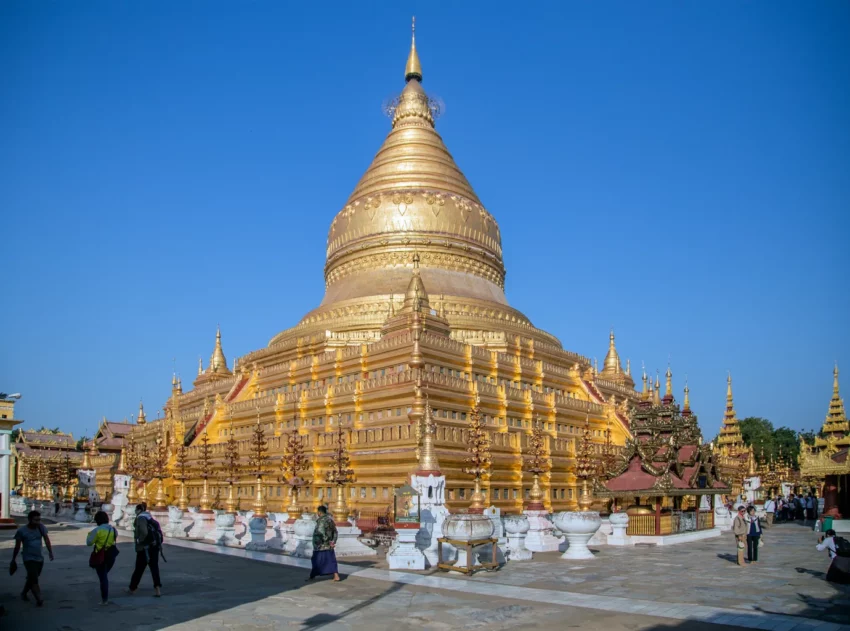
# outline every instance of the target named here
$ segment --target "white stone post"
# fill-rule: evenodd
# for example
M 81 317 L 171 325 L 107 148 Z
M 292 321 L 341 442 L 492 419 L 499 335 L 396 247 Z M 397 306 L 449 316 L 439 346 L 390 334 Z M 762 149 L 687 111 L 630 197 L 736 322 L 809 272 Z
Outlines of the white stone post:
M 530 526 L 527 515 L 510 515 L 505 518 L 505 529 L 507 533 L 508 559 L 512 561 L 532 560 L 533 555 L 532 551 L 525 546 L 525 542 Z
M 2 494 L 2 498 L 0 498 L 0 528 L 15 528 L 14 520 L 11 519 L 10 508 L 10 464 L 11 460 L 10 441 L 11 430 L 4 428 L 0 430 L 0 494 Z
M 627 513 L 623 512 L 610 513 L 609 520 L 612 527 L 612 533 L 606 536 L 608 545 L 623 546 L 631 544 L 631 538 L 626 534 L 629 521 L 629 517 Z
M 445 504 L 445 486 L 446 480 L 444 475 L 435 476 L 431 474 L 424 476 L 414 474 L 410 477 L 411 487 L 419 492 L 419 516 L 420 528 L 417 535 L 416 542 L 417 547 L 422 551 L 427 561 L 427 567 L 435 566 L 439 563 L 438 554 L 438 541 L 442 536 L 442 529 L 443 523 L 450 514 Z M 454 548 L 448 544 L 443 546 L 444 554 L 454 554 Z
M 418 524 L 410 524 L 413 528 L 406 528 L 396 523 L 396 530 L 397 534 L 387 554 L 387 559 L 390 569 L 424 570 L 426 566 L 426 557 L 423 553 L 417 546 L 417 536 L 420 531 Z
M 286 543 L 285 551 L 293 556 L 308 558 L 312 556 L 313 549 L 312 538 L 316 525 L 317 516 L 313 513 L 304 513 L 294 522 L 294 534 L 290 537 Z
M 526 537 L 525 543 L 525 547 L 534 552 L 546 552 L 559 551 L 560 540 L 553 535 L 554 525 L 548 520 L 548 513 L 544 510 L 524 510 L 523 513 L 527 516 L 529 523 L 529 530 Z
M 222 511 L 215 511 L 215 529 L 208 532 L 204 538 L 208 542 L 218 545 L 229 545 L 233 546 L 238 545 L 235 535 L 236 514 Z
M 266 533 L 268 525 L 268 520 L 266 516 L 262 516 L 254 515 L 249 522 L 249 528 L 251 537 L 251 541 L 247 544 L 246 549 L 256 551 L 264 551 L 268 549 L 266 541 Z

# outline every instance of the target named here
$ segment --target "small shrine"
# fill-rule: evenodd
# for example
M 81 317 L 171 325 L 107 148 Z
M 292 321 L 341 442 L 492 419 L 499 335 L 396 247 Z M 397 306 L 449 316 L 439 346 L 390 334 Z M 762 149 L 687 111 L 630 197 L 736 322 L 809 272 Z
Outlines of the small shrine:
M 609 498 L 617 505 L 629 502 L 626 512 L 629 516 L 627 535 L 633 537 L 657 537 L 704 531 L 720 532 L 714 529 L 713 496 L 730 492 L 729 485 L 719 478 L 715 453 L 711 444 L 703 444 L 697 418 L 690 410 L 689 391 L 685 386 L 684 405 L 681 409 L 672 396 L 672 374 L 668 368 L 666 395 L 662 398 L 646 396 L 631 409 L 630 426 L 633 436 L 613 459 L 604 475 L 595 479 L 593 493 L 598 498 Z
M 838 365 L 833 370 L 833 390 L 828 412 L 820 433 L 811 447 L 802 441 L 799 459 L 800 474 L 803 479 L 811 482 L 822 481 L 822 496 L 824 500 L 823 515 L 839 519 L 850 514 L 850 494 L 847 489 L 850 482 L 850 424 L 847 419 L 843 401 L 840 395 Z

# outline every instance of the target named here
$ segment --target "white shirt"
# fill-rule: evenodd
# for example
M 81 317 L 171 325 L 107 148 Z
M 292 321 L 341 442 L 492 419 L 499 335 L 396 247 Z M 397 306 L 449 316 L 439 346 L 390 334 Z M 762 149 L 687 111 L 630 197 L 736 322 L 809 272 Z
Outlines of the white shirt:
M 824 541 L 816 546 L 817 550 L 820 551 L 827 550 L 829 555 L 830 560 L 836 556 L 836 548 L 835 543 L 833 537 L 826 537 Z
M 772 500 L 768 500 L 765 504 L 765 512 L 770 513 L 774 513 L 776 508 L 776 504 L 774 500 L 770 499 Z

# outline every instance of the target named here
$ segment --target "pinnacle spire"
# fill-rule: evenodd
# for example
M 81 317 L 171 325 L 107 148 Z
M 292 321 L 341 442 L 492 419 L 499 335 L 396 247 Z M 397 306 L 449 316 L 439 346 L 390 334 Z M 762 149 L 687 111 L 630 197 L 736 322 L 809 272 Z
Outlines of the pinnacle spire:
M 609 346 L 608 351 L 604 359 L 602 374 L 606 376 L 611 376 L 619 374 L 622 372 L 621 362 L 615 345 L 615 337 L 613 328 L 612 328 L 609 335 Z
M 212 374 L 230 374 L 222 347 L 220 325 L 217 329 L 215 345 L 209 364 L 208 371 Z
M 421 83 L 423 78 L 421 66 L 415 43 L 415 15 L 412 19 L 412 36 L 411 47 L 406 66 L 405 73 L 405 81 L 408 82 L 413 79 L 415 79 Z
M 850 431 L 850 425 L 847 420 L 843 401 L 840 395 L 839 384 L 839 370 L 836 362 L 833 372 L 833 391 L 829 406 L 829 409 L 821 430 L 825 434 L 834 434 L 840 438 L 844 436 L 847 431 Z
M 670 365 L 668 364 L 667 370 L 665 374 L 666 380 L 665 395 L 665 399 L 673 399 L 672 388 L 672 373 Z
M 198 376 L 201 376 L 203 373 L 203 366 L 202 359 L 203 358 L 199 357 L 198 366 Z
M 142 425 L 146 423 L 146 417 L 143 406 L 143 403 L 140 399 L 139 411 L 137 419 L 137 424 Z
M 684 394 L 683 413 L 687 412 L 689 415 L 691 411 L 690 409 L 689 390 L 687 378 L 685 380 Z

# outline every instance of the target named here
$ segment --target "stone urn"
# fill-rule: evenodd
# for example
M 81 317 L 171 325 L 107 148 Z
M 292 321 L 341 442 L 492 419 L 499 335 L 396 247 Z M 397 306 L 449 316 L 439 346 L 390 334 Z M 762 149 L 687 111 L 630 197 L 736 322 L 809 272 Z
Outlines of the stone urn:
M 623 512 L 610 513 L 609 520 L 613 530 L 612 535 L 618 538 L 624 538 L 626 535 L 626 531 L 629 521 L 629 514 Z
M 285 545 L 285 551 L 291 555 L 306 558 L 311 558 L 313 550 L 312 541 L 312 536 L 315 529 L 317 516 L 313 513 L 303 513 L 294 523 L 293 532 L 293 536 L 288 539 Z
M 446 538 L 459 541 L 465 541 L 486 539 L 491 537 L 494 532 L 494 527 L 492 521 L 486 516 L 482 514 L 470 513 L 452 514 L 443 522 L 442 529 L 443 534 Z
M 236 515 L 232 513 L 223 512 L 219 512 L 215 517 L 215 524 L 217 528 L 233 528 L 235 524 L 236 520 Z
M 247 544 L 246 549 L 256 551 L 262 551 L 267 550 L 266 537 L 268 522 L 267 517 L 254 515 L 248 522 L 248 527 L 251 537 L 251 541 Z M 233 516 L 233 523 L 235 523 L 235 516 Z M 218 521 L 218 515 L 215 520 Z
M 183 530 L 183 511 L 178 506 L 172 505 L 168 507 L 168 524 L 164 531 L 164 535 L 172 537 L 181 537 L 185 536 L 185 532 Z
M 525 539 L 530 528 L 530 524 L 527 516 L 523 514 L 506 516 L 503 521 L 505 530 L 507 534 L 508 548 L 508 553 L 510 561 L 527 560 L 532 559 L 532 551 L 525 547 Z
M 587 543 L 601 526 L 601 519 L 598 511 L 564 511 L 556 514 L 553 519 L 559 530 L 564 533 L 569 545 L 566 551 L 562 554 L 561 559 L 594 559 L 593 553 L 587 548 Z

